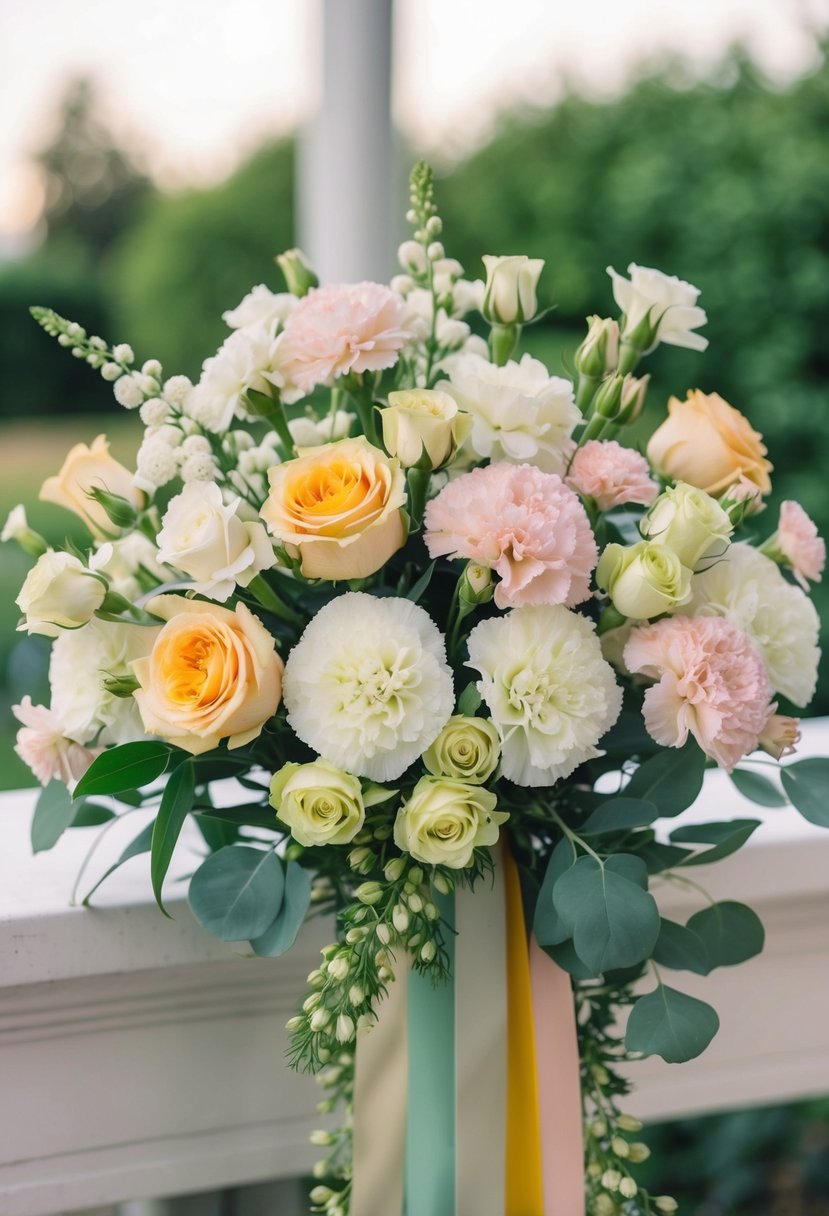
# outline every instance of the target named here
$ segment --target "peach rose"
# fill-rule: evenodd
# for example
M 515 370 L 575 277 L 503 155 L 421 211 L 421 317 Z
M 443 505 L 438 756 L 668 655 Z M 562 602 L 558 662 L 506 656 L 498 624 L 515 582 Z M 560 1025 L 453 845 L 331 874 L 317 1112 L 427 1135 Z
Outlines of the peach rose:
M 275 651 L 273 638 L 254 614 L 241 603 L 232 611 L 212 603 L 171 595 L 159 595 L 148 602 L 147 609 L 167 622 L 158 632 L 150 656 L 133 661 L 132 667 L 140 686 L 134 694 L 146 730 L 196 755 L 214 748 L 226 737 L 229 749 L 242 746 L 258 736 L 265 722 L 274 714 L 281 700 L 283 663 Z
M 90 490 L 97 488 L 126 499 L 138 510 L 145 504 L 144 494 L 134 486 L 131 472 L 111 456 L 107 437 L 102 434 L 96 437 L 91 446 L 81 443 L 74 446 L 68 453 L 58 474 L 45 480 L 39 494 L 40 500 L 64 507 L 80 515 L 94 536 L 100 538 L 113 533 L 113 526 L 104 509 L 87 495 Z
M 773 467 L 766 457 L 767 450 L 759 433 L 753 430 L 744 416 L 718 395 L 692 390 L 684 402 L 673 396 L 668 403 L 669 418 L 654 432 L 646 450 L 651 464 L 663 475 L 690 483 L 712 495 L 718 495 L 744 478 L 756 485 L 762 494 L 769 494 L 771 487 L 769 475 Z
M 292 556 L 301 558 L 301 572 L 307 577 L 335 580 L 363 578 L 377 571 L 406 541 L 407 529 L 402 508 L 405 502 L 405 478 L 399 463 L 360 437 L 307 449 L 298 458 L 276 466 L 269 471 L 270 493 L 260 513 L 270 529 Z

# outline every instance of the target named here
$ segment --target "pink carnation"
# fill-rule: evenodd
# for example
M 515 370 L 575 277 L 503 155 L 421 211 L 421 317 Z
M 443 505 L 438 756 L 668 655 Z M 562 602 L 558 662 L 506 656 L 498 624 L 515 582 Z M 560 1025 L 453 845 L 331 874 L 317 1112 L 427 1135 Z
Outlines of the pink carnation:
M 576 452 L 571 464 L 567 478 L 568 483 L 581 494 L 594 499 L 600 510 L 605 511 L 626 503 L 650 505 L 658 495 L 659 487 L 651 478 L 648 462 L 641 454 L 614 441 L 591 440 Z
M 789 500 L 781 504 L 777 536 L 777 545 L 799 584 L 805 591 L 809 591 L 808 580 L 819 582 L 825 566 L 826 548 L 824 540 L 819 536 L 816 526 L 809 516 L 797 502 Z
M 349 285 L 331 285 L 310 291 L 296 306 L 285 322 L 283 333 L 278 342 L 278 368 L 287 382 L 289 400 L 292 386 L 305 394 L 320 384 L 330 385 L 335 378 L 351 372 L 357 373 L 391 368 L 397 360 L 397 352 L 412 337 L 407 322 L 407 308 L 402 298 L 385 286 L 371 282 Z
M 54 778 L 69 786 L 75 784 L 85 772 L 98 752 L 81 745 L 65 736 L 63 724 L 56 713 L 44 706 L 33 705 L 30 696 L 25 696 L 20 704 L 12 707 L 12 712 L 22 725 L 17 735 L 15 751 L 44 787 Z
M 473 470 L 451 481 L 425 509 L 425 540 L 431 557 L 463 557 L 493 568 L 501 577 L 493 598 L 499 608 L 541 604 L 575 606 L 590 595 L 590 576 L 598 557 L 596 544 L 585 512 L 577 496 L 555 474 L 542 472 L 534 466 L 499 463 Z
M 690 731 L 704 752 L 729 772 L 744 755 L 756 750 L 768 720 L 771 688 L 762 657 L 744 632 L 721 617 L 674 617 L 634 630 L 625 648 L 624 661 L 629 670 L 659 681 L 644 694 L 644 721 L 649 734 L 664 747 L 682 747 Z

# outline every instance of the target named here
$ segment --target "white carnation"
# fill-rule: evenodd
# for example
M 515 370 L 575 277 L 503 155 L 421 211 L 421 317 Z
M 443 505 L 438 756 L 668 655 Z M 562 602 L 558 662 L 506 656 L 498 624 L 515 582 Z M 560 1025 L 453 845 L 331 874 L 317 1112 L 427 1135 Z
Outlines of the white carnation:
M 786 580 L 775 562 L 748 544 L 740 543 L 731 546 L 724 558 L 703 573 L 694 576 L 691 584 L 692 598 L 682 610 L 683 615 L 720 615 L 746 632 L 761 651 L 773 688 L 799 706 L 806 706 L 814 695 L 820 651 L 818 646 L 819 618 L 812 602 L 803 591 Z
M 142 404 L 145 395 L 142 391 L 138 381 L 139 373 L 130 373 L 122 376 L 114 383 L 113 390 L 116 401 L 125 408 L 136 408 Z
M 63 724 L 66 736 L 79 743 L 119 744 L 143 738 L 144 734 L 137 705 L 131 697 L 117 697 L 107 691 L 103 681 L 110 677 L 127 677 L 132 674 L 130 662 L 149 653 L 158 630 L 94 619 L 80 629 L 65 632 L 53 643 L 49 673 L 52 695 L 51 708 Z
M 486 459 L 533 463 L 544 471 L 562 474 L 573 428 L 582 417 L 574 402 L 572 385 L 567 379 L 550 376 L 542 363 L 525 353 L 520 363 L 512 361 L 500 367 L 475 354 L 465 354 L 452 362 L 451 381 L 438 383 L 437 388 L 450 392 L 461 408 L 472 414 L 474 421 L 469 443 L 478 456 Z
M 402 598 L 379 598 L 363 593 L 347 593 L 331 601 L 316 614 L 290 655 L 284 672 L 283 693 L 290 724 L 300 739 L 330 762 L 357 775 L 380 781 L 395 780 L 432 744 L 454 710 L 453 674 L 447 665 L 444 638 L 425 610 Z
M 621 709 L 622 692 L 608 663 L 604 660 L 593 624 L 584 617 L 559 605 L 522 607 L 479 623 L 468 636 L 469 666 L 482 674 L 478 686 L 502 741 L 502 773 L 508 779 L 521 786 L 549 786 L 573 772 L 581 763 L 600 754 L 596 745 L 615 721 Z
M 228 326 L 234 329 L 246 328 L 262 323 L 273 326 L 275 322 L 284 322 L 297 303 L 296 297 L 289 293 L 273 293 L 265 284 L 258 284 L 246 295 L 235 309 L 223 313 L 223 319 Z

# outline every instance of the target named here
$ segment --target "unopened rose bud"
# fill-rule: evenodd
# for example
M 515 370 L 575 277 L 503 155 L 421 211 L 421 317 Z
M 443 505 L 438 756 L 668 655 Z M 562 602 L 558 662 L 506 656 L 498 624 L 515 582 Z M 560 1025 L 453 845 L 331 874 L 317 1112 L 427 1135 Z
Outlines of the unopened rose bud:
M 113 494 L 97 486 L 92 486 L 87 492 L 89 498 L 93 500 L 104 512 L 112 524 L 119 529 L 133 528 L 137 519 L 137 512 L 133 504 L 121 496 Z
M 473 415 L 459 410 L 456 401 L 445 391 L 434 389 L 410 389 L 390 392 L 387 406 L 380 410 L 384 446 L 391 456 L 396 457 L 404 467 L 438 469 L 453 459 L 471 431 L 473 422 Z
M 475 606 L 487 603 L 493 598 L 494 590 L 491 568 L 481 564 L 470 561 L 465 568 L 460 580 L 458 591 L 459 597 L 464 603 Z
M 594 408 L 597 415 L 609 421 L 615 421 L 618 417 L 621 409 L 622 393 L 625 378 L 619 375 L 613 375 L 604 380 L 598 389 L 595 397 Z
M 29 527 L 24 506 L 21 504 L 16 506 L 10 511 L 0 537 L 3 542 L 15 540 L 28 555 L 38 558 L 47 551 L 48 546 L 46 540 L 39 534 Z
M 639 418 L 643 409 L 650 376 L 636 377 L 629 372 L 624 378 L 623 382 L 620 406 L 620 412 L 616 420 L 617 424 L 630 425 Z
M 305 297 L 311 289 L 319 286 L 319 279 L 310 266 L 301 250 L 294 248 L 277 256 L 276 261 L 284 276 L 288 290 L 293 295 L 299 297 Z
M 484 318 L 492 324 L 504 326 L 521 325 L 532 319 L 537 311 L 536 287 L 545 262 L 541 259 L 532 259 L 522 255 L 500 257 L 486 254 L 482 259 L 486 270 L 486 282 L 483 309 Z
M 616 320 L 593 315 L 587 318 L 588 333 L 575 353 L 574 360 L 575 368 L 579 374 L 593 380 L 600 380 L 617 370 L 619 350 L 619 326 Z

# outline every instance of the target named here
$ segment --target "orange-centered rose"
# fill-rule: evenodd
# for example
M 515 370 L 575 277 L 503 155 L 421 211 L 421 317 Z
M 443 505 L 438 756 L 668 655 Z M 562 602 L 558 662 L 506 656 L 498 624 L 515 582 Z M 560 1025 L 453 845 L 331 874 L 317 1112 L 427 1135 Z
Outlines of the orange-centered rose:
M 690 484 L 716 496 L 744 478 L 756 485 L 762 494 L 769 494 L 771 487 L 769 475 L 773 467 L 766 457 L 767 450 L 761 435 L 752 428 L 744 416 L 718 395 L 692 390 L 684 402 L 672 396 L 668 405 L 669 417 L 655 432 L 648 443 L 647 454 L 651 463 L 661 474 Z
M 96 538 L 113 534 L 113 526 L 105 510 L 87 494 L 92 489 L 100 489 L 126 499 L 138 510 L 144 505 L 145 496 L 133 483 L 133 475 L 110 455 L 107 437 L 102 434 L 96 437 L 91 446 L 81 443 L 74 446 L 67 455 L 59 473 L 45 481 L 39 493 L 39 499 L 67 508 L 82 517 Z
M 195 755 L 213 749 L 226 737 L 230 748 L 240 747 L 258 736 L 265 722 L 275 713 L 281 699 L 283 662 L 275 652 L 273 638 L 253 613 L 240 603 L 234 612 L 214 604 L 173 595 L 159 595 L 149 602 L 148 610 L 167 622 L 158 632 L 150 655 L 131 664 L 140 686 L 134 693 L 145 729 Z
M 363 578 L 375 572 L 406 542 L 407 530 L 402 508 L 405 502 L 405 480 L 399 463 L 360 437 L 307 449 L 299 457 L 269 470 L 270 493 L 260 513 L 271 531 L 293 556 L 301 558 L 301 570 L 306 577 L 336 580 Z

